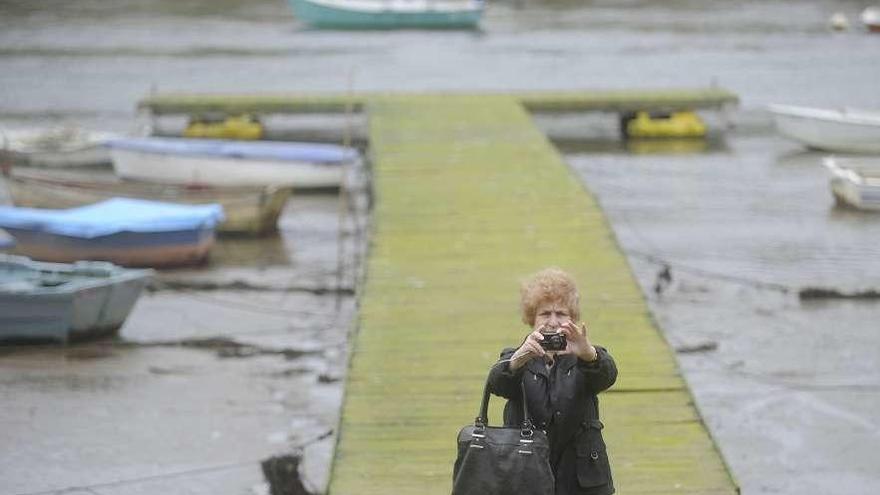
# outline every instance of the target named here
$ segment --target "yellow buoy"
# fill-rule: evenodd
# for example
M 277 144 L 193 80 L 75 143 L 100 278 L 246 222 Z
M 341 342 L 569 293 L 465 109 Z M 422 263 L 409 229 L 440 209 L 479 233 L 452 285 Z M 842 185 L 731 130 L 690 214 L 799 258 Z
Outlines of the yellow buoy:
M 258 140 L 262 138 L 264 134 L 264 130 L 263 126 L 255 116 L 247 114 L 242 115 L 231 116 L 219 121 L 211 121 L 198 117 L 193 117 L 183 133 L 183 137 L 198 138 L 227 139 L 250 140 Z
M 685 138 L 706 137 L 706 127 L 698 115 L 691 111 L 681 111 L 661 114 L 657 113 L 653 114 L 645 111 L 638 111 L 634 117 L 630 116 L 624 117 L 623 124 L 624 136 L 632 138 Z

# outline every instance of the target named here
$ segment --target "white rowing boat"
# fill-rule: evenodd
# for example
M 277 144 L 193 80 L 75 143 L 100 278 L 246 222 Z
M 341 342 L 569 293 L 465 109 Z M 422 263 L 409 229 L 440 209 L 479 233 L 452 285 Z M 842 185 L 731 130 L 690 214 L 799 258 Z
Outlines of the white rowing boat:
M 144 137 L 108 141 L 116 174 L 123 178 L 160 183 L 213 186 L 270 186 L 304 188 L 331 188 L 340 186 L 346 166 L 354 162 L 358 155 L 353 149 L 327 144 L 283 142 L 219 140 L 176 138 Z
M 769 110 L 774 116 L 777 128 L 782 135 L 816 149 L 846 153 L 880 153 L 880 113 L 853 109 L 835 110 L 783 105 L 770 105 Z
M 864 210 L 880 210 L 880 158 L 849 158 L 825 157 L 824 164 L 831 174 L 830 186 L 836 201 L 840 204 Z

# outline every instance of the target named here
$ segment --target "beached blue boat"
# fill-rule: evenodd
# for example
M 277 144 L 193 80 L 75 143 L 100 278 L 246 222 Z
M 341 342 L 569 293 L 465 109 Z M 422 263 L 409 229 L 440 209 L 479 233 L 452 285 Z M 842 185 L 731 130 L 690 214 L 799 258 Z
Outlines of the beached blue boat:
M 25 257 L 0 254 L 0 341 L 49 340 L 64 342 L 111 335 L 118 331 L 128 316 L 146 284 L 153 274 L 152 270 L 124 269 L 107 262 L 78 262 L 74 264 L 64 264 L 35 262 Z
M 476 28 L 481 18 L 485 4 L 483 0 L 288 0 L 297 18 L 313 26 L 323 28 L 360 29 L 398 29 L 405 28 L 428 29 L 451 29 Z
M 0 206 L 0 226 L 16 239 L 16 252 L 42 261 L 71 262 L 82 260 L 108 261 L 124 266 L 157 267 L 197 264 L 205 260 L 214 242 L 216 225 L 224 219 L 221 205 L 186 205 L 125 198 L 114 198 L 93 205 L 60 210 Z

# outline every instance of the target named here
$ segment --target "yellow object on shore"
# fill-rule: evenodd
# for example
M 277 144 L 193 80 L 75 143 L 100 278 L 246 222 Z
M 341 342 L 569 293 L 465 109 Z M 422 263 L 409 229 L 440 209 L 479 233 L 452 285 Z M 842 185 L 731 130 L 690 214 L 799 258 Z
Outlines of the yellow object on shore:
M 654 114 L 644 111 L 636 112 L 635 117 L 627 120 L 624 131 L 626 136 L 632 138 L 684 138 L 705 137 L 707 128 L 698 115 L 690 111 L 673 112 L 668 114 Z
M 192 120 L 183 132 L 183 137 L 196 138 L 228 139 L 249 140 L 258 140 L 263 137 L 264 131 L 263 126 L 255 116 L 248 114 L 231 116 L 219 121 L 209 121 L 197 117 Z

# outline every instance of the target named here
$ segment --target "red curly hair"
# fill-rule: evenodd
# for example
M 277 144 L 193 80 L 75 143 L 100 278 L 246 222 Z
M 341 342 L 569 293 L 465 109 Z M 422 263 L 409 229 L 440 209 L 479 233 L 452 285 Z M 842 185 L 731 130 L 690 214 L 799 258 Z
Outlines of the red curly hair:
M 580 316 L 579 305 L 579 293 L 574 279 L 566 272 L 556 267 L 552 267 L 541 270 L 521 284 L 521 303 L 522 321 L 531 327 L 535 322 L 538 306 L 545 303 L 557 303 L 566 307 L 572 320 L 577 322 Z

